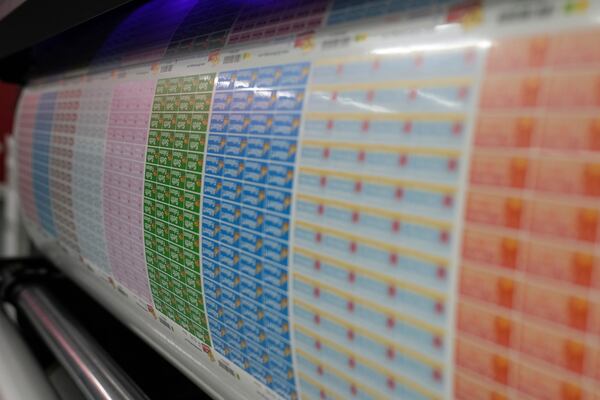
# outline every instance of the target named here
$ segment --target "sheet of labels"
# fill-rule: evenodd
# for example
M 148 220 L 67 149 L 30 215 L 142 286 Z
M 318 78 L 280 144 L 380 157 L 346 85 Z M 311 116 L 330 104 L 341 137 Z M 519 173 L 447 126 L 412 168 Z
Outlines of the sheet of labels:
M 600 7 L 592 1 L 489 2 L 441 1 L 415 2 L 386 0 L 377 2 L 317 1 L 238 8 L 223 2 L 224 19 L 214 22 L 219 9 L 208 5 L 190 10 L 157 61 L 68 72 L 31 83 L 22 95 L 17 120 L 19 183 L 23 217 L 34 241 L 73 274 L 88 274 L 146 322 L 137 328 L 160 332 L 163 350 L 197 363 L 201 381 L 219 393 L 224 385 L 246 399 L 331 399 L 600 400 Z M 214 31 L 196 31 L 204 24 Z

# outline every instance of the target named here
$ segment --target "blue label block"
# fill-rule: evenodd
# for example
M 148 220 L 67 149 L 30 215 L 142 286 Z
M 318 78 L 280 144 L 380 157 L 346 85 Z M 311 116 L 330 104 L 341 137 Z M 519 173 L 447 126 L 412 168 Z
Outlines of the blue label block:
M 257 234 L 253 233 L 249 231 L 241 231 L 240 247 L 241 249 L 248 252 L 260 257 L 263 253 L 263 239 Z
M 270 164 L 269 169 L 267 175 L 267 184 L 278 187 L 290 189 L 292 185 L 293 181 L 293 173 L 294 171 L 292 166 L 281 165 L 277 164 Z
M 246 133 L 247 124 L 246 120 L 247 120 L 246 114 L 238 113 L 232 113 L 229 117 L 229 124 L 227 133 L 231 133 L 242 134 Z
M 210 121 L 210 131 L 218 133 L 226 133 L 228 130 L 228 126 L 229 118 L 228 114 L 212 113 Z
M 263 289 L 264 293 L 263 298 L 263 304 L 268 307 L 274 310 L 277 310 L 287 315 L 288 304 L 288 300 L 287 295 L 269 286 L 264 285 Z
M 277 114 L 273 116 L 272 123 L 271 133 L 278 136 L 287 137 L 297 137 L 299 132 L 300 124 L 300 114 Z
M 247 117 L 248 120 L 247 133 L 251 134 L 262 135 L 269 135 L 271 127 L 273 120 L 273 116 L 270 114 L 249 114 Z
M 279 81 L 282 74 L 282 70 L 281 66 L 270 66 L 268 67 L 263 67 L 258 69 L 257 73 L 256 84 L 255 86 L 261 88 L 272 88 L 279 85 Z
M 207 155 L 206 158 L 205 167 L 205 171 L 207 174 L 219 176 L 221 175 L 223 166 L 223 162 L 222 157 L 220 157 L 213 155 Z
M 268 259 L 283 265 L 287 266 L 288 260 L 288 249 L 287 245 L 269 238 L 265 238 L 263 242 L 264 251 L 263 252 L 264 256 Z
M 241 304 L 240 311 L 244 318 L 256 325 L 246 324 L 250 327 L 259 331 L 257 334 L 264 331 L 260 325 L 264 317 L 264 310 L 261 305 L 251 301 L 247 299 L 244 299 Z
M 227 307 L 234 310 L 238 310 L 241 304 L 241 299 L 237 293 L 227 288 L 221 287 L 220 289 L 222 294 L 220 296 L 222 304 Z
M 249 319 L 244 310 L 243 304 L 241 308 L 244 319 L 244 325 L 240 332 L 245 337 L 250 341 L 261 344 L 264 342 L 267 336 L 262 328 L 254 322 L 248 322 L 253 321 L 257 317 L 250 315 Z
M 265 183 L 268 170 L 268 165 L 266 162 L 254 161 L 246 161 L 242 177 L 243 180 L 255 183 Z
M 263 325 L 266 329 L 278 334 L 281 337 L 289 341 L 289 323 L 286 317 L 283 316 L 277 312 L 266 309 L 265 312 L 265 316 L 263 321 Z
M 225 92 L 223 93 L 215 93 L 213 97 L 212 108 L 213 112 L 225 111 L 229 111 L 231 102 L 232 102 L 232 98 L 231 93 Z
M 277 99 L 275 105 L 275 110 L 286 111 L 297 111 L 301 110 L 304 98 L 304 89 L 299 89 L 291 90 L 288 89 L 284 90 L 277 90 Z
M 265 160 L 269 158 L 270 142 L 269 138 L 253 137 L 248 138 L 248 145 L 246 151 L 246 157 L 261 160 Z
M 237 252 L 233 249 L 229 247 L 225 246 L 223 246 L 220 250 L 219 258 L 219 262 L 224 265 L 231 268 L 234 268 L 236 256 L 237 256 Z
M 277 92 L 272 90 L 258 89 L 254 93 L 254 101 L 251 108 L 254 111 L 270 111 L 274 109 L 277 99 Z
M 237 290 L 240 283 L 240 279 L 238 274 L 234 271 L 228 268 L 222 268 L 220 275 L 220 282 L 222 286 L 232 290 Z
M 289 220 L 280 216 L 271 214 L 266 214 L 265 217 L 264 230 L 263 230 L 265 234 L 284 240 L 287 240 L 289 235 Z
M 223 72 L 219 73 L 217 77 L 216 90 L 232 90 L 234 87 L 234 82 L 236 78 L 236 76 L 235 71 L 226 71 L 228 72 Z
M 241 202 L 246 205 L 252 206 L 258 208 L 263 208 L 265 197 L 265 191 L 262 187 L 255 185 L 248 184 L 244 184 L 242 188 L 241 198 Z
M 235 204 L 227 202 L 223 202 L 221 205 L 221 220 L 231 224 L 237 224 L 241 213 L 240 207 Z
M 239 267 L 242 273 L 256 278 L 261 279 L 263 268 L 262 262 L 254 257 L 246 254 L 240 254 Z
M 237 179 L 241 179 L 244 168 L 244 163 L 242 160 L 233 158 L 225 158 L 224 161 L 223 176 L 227 178 Z
M 218 134 L 209 134 L 207 140 L 207 152 L 213 154 L 222 154 L 226 143 L 226 135 Z
M 230 109 L 233 111 L 245 111 L 250 109 L 255 101 L 255 96 L 253 90 L 246 90 L 242 91 L 237 91 L 233 92 Z
M 221 290 L 219 285 L 218 284 L 207 279 L 205 279 L 203 283 L 204 285 L 204 293 L 207 298 L 217 301 L 220 299 L 221 295 Z
M 235 202 L 239 202 L 242 191 L 242 185 L 234 181 L 227 180 L 223 179 L 223 186 L 221 196 L 223 199 Z
M 205 196 L 203 200 L 202 214 L 205 216 L 212 217 L 212 218 L 219 219 L 220 215 L 220 208 L 221 208 L 220 204 L 217 200 L 209 198 Z
M 204 183 L 204 188 L 203 193 L 210 196 L 217 197 L 217 198 L 221 196 L 222 186 L 222 182 L 220 178 L 205 176 Z
M 304 86 L 307 81 L 310 69 L 310 63 L 298 63 L 296 64 L 291 64 L 285 65 L 281 67 L 281 77 L 279 83 L 280 86 Z
M 288 280 L 288 275 L 286 269 L 280 265 L 272 263 L 267 262 L 263 264 L 264 270 L 262 274 L 262 278 L 264 282 L 279 288 L 287 292 Z
M 275 161 L 279 161 L 292 163 L 295 161 L 297 150 L 297 144 L 295 140 L 272 139 L 271 142 L 271 146 L 270 159 Z
M 265 217 L 264 217 L 263 213 L 253 209 L 246 207 L 241 208 L 240 226 L 251 230 L 260 233 L 262 230 Z
M 220 270 L 220 268 L 217 263 L 214 262 L 207 258 L 203 258 L 202 263 L 202 268 L 204 276 L 205 276 L 212 280 L 216 282 L 219 282 Z
M 263 292 L 263 287 L 256 281 L 252 279 L 243 279 L 241 283 L 239 288 L 240 294 L 246 298 L 248 298 L 258 302 L 262 302 Z
M 255 86 L 258 75 L 258 69 L 246 69 L 244 70 L 237 71 L 234 84 L 234 88 L 237 89 L 253 88 Z
M 268 210 L 284 214 L 289 215 L 290 211 L 291 201 L 291 196 L 289 192 L 269 188 L 266 191 L 266 207 Z
M 222 224 L 220 228 L 219 240 L 223 243 L 232 246 L 236 246 L 239 240 L 240 235 L 237 228 L 229 225 Z
M 220 252 L 219 245 L 215 242 L 206 238 L 203 240 L 202 247 L 202 256 L 206 258 L 209 258 L 213 260 L 217 260 Z
M 219 228 L 219 223 L 215 221 L 205 218 L 204 220 L 203 218 L 202 229 L 202 234 L 203 236 L 211 239 L 218 240 Z

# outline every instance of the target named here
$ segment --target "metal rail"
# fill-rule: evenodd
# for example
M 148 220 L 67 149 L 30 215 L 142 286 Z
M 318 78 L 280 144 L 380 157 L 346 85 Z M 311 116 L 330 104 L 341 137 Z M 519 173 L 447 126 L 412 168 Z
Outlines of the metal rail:
M 63 308 L 46 290 L 38 286 L 27 286 L 19 290 L 16 296 L 16 303 L 19 309 L 31 323 L 55 356 L 83 393 L 87 399 L 92 400 L 149 399 L 142 391 L 94 340 Z
M 13 325 L 4 314 L 0 310 L 0 399 L 5 400 L 59 400 L 55 392 L 27 345 L 23 340 Z

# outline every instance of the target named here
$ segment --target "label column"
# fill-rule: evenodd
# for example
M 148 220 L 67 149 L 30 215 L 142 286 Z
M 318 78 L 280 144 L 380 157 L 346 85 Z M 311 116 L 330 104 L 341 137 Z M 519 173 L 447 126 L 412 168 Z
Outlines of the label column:
M 326 60 L 316 63 L 310 84 L 301 149 L 294 229 L 293 272 L 295 351 L 297 355 L 301 394 L 309 398 L 369 399 L 390 398 L 415 399 L 444 399 L 450 388 L 450 359 L 451 297 L 457 264 L 457 235 L 465 161 L 465 149 L 470 129 L 468 117 L 473 108 L 476 89 L 474 76 L 479 72 L 481 53 L 477 47 L 466 47 L 444 51 L 397 56 Z
M 309 66 L 306 62 L 224 72 L 219 74 L 215 92 L 208 140 L 202 216 L 203 262 L 207 307 L 212 337 L 215 349 L 268 387 L 286 398 L 297 398 L 292 362 L 288 298 L 288 275 L 291 201 L 300 117 Z
M 157 85 L 150 124 L 145 172 L 144 197 L 144 239 L 151 291 L 156 308 L 209 346 L 210 340 L 203 301 L 200 259 L 200 205 L 206 133 L 214 78 L 214 74 L 159 79 Z

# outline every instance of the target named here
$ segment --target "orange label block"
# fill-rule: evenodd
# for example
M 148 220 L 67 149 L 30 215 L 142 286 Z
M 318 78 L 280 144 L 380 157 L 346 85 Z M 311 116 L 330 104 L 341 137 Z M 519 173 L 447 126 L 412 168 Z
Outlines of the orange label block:
M 559 239 L 565 239 L 578 240 L 586 242 L 595 242 L 598 237 L 599 210 L 590 208 L 571 206 L 571 205 L 537 201 L 532 206 L 530 231 L 541 235 L 553 237 Z
M 516 239 L 486 232 L 482 232 L 466 229 L 463 238 L 463 257 L 465 260 L 513 269 L 517 268 L 518 264 L 524 262 L 519 260 L 522 256 L 520 250 L 520 244 Z
M 507 197 L 494 195 L 478 192 L 470 192 L 467 199 L 466 220 L 470 222 L 495 226 L 520 229 L 529 216 L 529 207 L 528 203 L 516 197 Z
M 470 181 L 472 184 L 502 187 L 525 188 L 527 181 L 527 177 L 531 162 L 525 158 L 521 157 L 513 157 L 501 155 L 492 155 L 481 152 L 476 152 L 472 158 Z
M 512 118 L 503 116 L 499 117 L 491 116 L 481 116 L 478 122 L 474 138 L 476 147 L 503 148 L 528 148 L 534 141 L 534 136 L 540 134 L 542 125 L 536 118 L 528 117 L 524 117 Z
M 512 308 L 516 294 L 520 287 L 512 278 L 491 272 L 491 271 L 477 269 L 467 266 L 463 266 L 460 277 L 460 294 L 473 299 L 507 308 Z
M 587 287 L 591 285 L 594 274 L 594 270 L 598 261 L 592 254 L 585 252 L 575 251 L 550 245 L 546 245 L 539 243 L 530 243 L 527 247 L 525 269 L 529 274 L 552 279 L 559 283 L 569 283 Z

